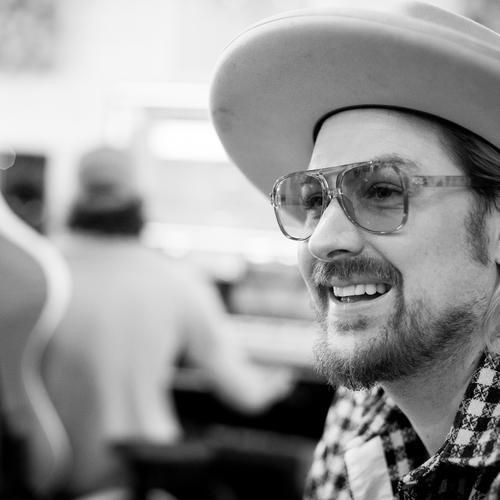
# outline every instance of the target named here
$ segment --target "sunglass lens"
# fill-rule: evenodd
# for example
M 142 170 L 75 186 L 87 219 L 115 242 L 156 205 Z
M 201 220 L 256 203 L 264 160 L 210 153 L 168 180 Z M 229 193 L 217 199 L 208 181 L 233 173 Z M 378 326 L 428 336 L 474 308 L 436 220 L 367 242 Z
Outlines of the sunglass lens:
M 323 211 L 324 197 L 322 186 L 320 181 L 316 178 L 304 172 L 293 174 L 281 180 L 275 187 L 275 210 L 279 225 L 284 233 L 291 238 L 300 240 L 308 238 L 312 233 Z
M 344 207 L 350 218 L 363 228 L 376 232 L 392 232 L 400 226 L 405 216 L 406 193 L 404 180 L 398 168 L 391 164 L 379 163 L 371 163 L 345 171 L 342 178 L 341 188 Z

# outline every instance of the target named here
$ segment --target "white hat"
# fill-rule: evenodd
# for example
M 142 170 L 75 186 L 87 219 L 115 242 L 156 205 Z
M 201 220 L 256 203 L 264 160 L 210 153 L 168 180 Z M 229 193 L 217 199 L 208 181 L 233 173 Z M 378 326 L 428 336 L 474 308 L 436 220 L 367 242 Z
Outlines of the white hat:
M 276 178 L 289 172 L 306 169 L 313 149 L 313 131 L 317 123 L 327 114 L 347 108 L 384 106 L 411 109 L 441 117 L 468 129 L 500 148 L 500 35 L 468 19 L 424 3 L 401 1 L 380 8 L 374 0 L 369 3 L 352 0 L 347 2 L 334 2 L 327 8 L 298 10 L 284 13 L 264 20 L 245 31 L 226 48 L 216 68 L 211 91 L 211 112 L 214 125 L 229 156 L 242 171 L 262 192 L 269 193 Z

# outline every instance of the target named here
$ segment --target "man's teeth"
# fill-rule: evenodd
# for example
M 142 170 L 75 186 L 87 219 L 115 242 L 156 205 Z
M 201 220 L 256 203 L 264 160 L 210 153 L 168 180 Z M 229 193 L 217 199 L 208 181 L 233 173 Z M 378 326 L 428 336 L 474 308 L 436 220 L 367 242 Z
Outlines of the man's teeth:
M 382 294 L 386 293 L 388 290 L 388 286 L 384 284 L 378 283 L 380 284 L 362 284 L 352 285 L 344 287 L 333 287 L 333 292 L 336 297 L 344 297 L 359 296 L 367 294 L 368 295 L 373 295 L 377 293 Z

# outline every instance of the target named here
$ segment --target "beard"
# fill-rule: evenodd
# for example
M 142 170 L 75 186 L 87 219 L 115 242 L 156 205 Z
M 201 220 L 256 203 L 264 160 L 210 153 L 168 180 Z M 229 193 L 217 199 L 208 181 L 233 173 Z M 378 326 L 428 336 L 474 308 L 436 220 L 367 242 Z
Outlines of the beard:
M 365 316 L 352 323 L 337 322 L 332 325 L 328 319 L 325 296 L 322 301 L 323 307 L 317 313 L 321 333 L 314 346 L 314 353 L 317 371 L 333 386 L 342 385 L 354 390 L 370 388 L 380 382 L 393 382 L 408 377 L 429 373 L 437 367 L 441 368 L 464 354 L 473 342 L 475 332 L 481 324 L 482 318 L 487 307 L 487 297 L 481 297 L 463 304 L 455 304 L 436 314 L 421 301 L 406 305 L 403 294 L 403 281 L 400 273 L 388 263 L 376 261 L 358 256 L 343 262 L 332 263 L 316 262 L 314 274 L 319 283 L 324 283 L 327 276 L 334 275 L 345 278 L 355 272 L 366 271 L 393 284 L 396 300 L 394 310 L 376 337 L 361 341 L 352 352 L 344 353 L 336 351 L 329 341 L 329 330 L 336 328 L 340 335 L 348 331 L 362 330 L 368 326 L 370 318 Z

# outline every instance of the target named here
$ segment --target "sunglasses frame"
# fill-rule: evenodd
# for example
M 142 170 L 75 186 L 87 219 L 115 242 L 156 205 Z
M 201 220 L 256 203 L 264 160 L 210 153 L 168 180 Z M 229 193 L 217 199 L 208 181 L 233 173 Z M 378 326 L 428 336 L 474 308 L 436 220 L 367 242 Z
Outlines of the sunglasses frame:
M 392 161 L 374 160 L 317 169 L 293 172 L 280 177 L 274 182 L 273 188 L 269 196 L 279 228 L 286 238 L 296 241 L 306 241 L 313 235 L 316 226 L 312 229 L 311 234 L 305 237 L 294 237 L 288 233 L 281 221 L 277 199 L 277 191 L 282 182 L 291 177 L 298 174 L 305 174 L 318 180 L 321 184 L 323 201 L 320 219 L 332 201 L 336 198 L 343 212 L 352 224 L 372 234 L 383 235 L 391 234 L 400 230 L 407 223 L 409 210 L 409 189 L 411 185 L 422 187 L 471 187 L 471 179 L 464 175 L 411 175 L 401 169 L 398 165 L 404 165 L 403 161 L 398 162 Z M 342 189 L 342 183 L 346 174 L 355 169 L 370 167 L 384 163 L 393 168 L 401 179 L 403 188 L 403 213 L 401 221 L 397 227 L 391 230 L 382 231 L 369 229 L 360 224 L 349 212 L 345 204 Z M 325 176 L 339 171 L 335 181 L 335 189 L 330 189 Z

